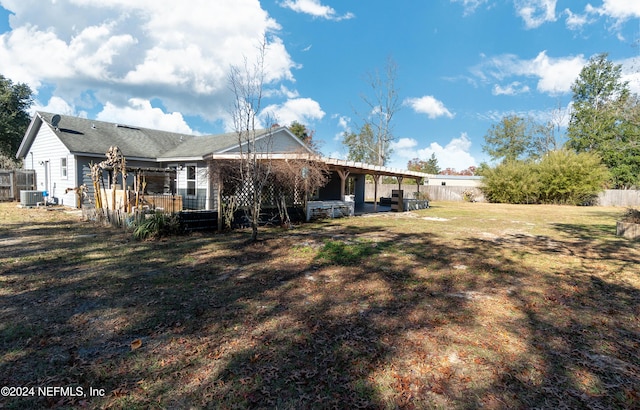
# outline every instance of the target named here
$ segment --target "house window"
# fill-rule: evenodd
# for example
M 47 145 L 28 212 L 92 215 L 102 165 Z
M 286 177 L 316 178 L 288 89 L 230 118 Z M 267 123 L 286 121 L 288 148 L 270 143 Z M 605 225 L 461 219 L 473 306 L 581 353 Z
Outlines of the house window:
M 66 179 L 67 179 L 68 176 L 67 159 L 66 157 L 60 159 L 60 172 L 61 178 Z
M 188 165 L 190 166 L 186 166 L 187 176 L 187 195 L 190 196 L 196 196 L 196 166 L 192 165 Z

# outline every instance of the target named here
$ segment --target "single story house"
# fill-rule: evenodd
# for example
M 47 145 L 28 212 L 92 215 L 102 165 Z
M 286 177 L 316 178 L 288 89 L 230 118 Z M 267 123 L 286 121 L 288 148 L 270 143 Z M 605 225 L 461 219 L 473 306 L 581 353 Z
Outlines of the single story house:
M 236 133 L 196 136 L 44 112 L 36 112 L 27 130 L 16 156 L 23 160 L 24 168 L 36 170 L 37 190 L 44 191 L 58 203 L 72 207 L 76 206 L 74 189 L 84 184 L 91 190 L 92 186 L 90 164 L 105 161 L 105 154 L 110 147 L 117 146 L 125 157 L 127 168 L 149 170 L 150 175 L 155 171 L 159 177 L 150 179 L 145 188 L 151 193 L 181 195 L 183 209 L 204 210 L 220 210 L 219 179 L 210 171 L 216 167 L 216 161 L 239 160 L 241 146 Z M 268 144 L 263 144 L 264 154 L 275 160 L 283 160 L 305 156 L 324 163 L 330 173 L 329 183 L 319 191 L 319 200 L 345 200 L 345 179 L 353 178 L 355 205 L 364 204 L 365 175 L 381 176 L 386 175 L 402 178 L 412 178 L 422 182 L 428 174 L 317 156 L 311 149 L 285 127 L 278 127 L 260 132 L 257 139 L 269 138 Z M 102 174 L 110 186 L 108 171 Z M 129 187 L 134 183 L 131 175 L 127 180 Z
M 481 176 L 455 175 L 438 175 L 429 174 L 426 180 L 426 185 L 433 186 L 465 187 L 474 187 L 476 188 L 481 186 L 483 177 Z

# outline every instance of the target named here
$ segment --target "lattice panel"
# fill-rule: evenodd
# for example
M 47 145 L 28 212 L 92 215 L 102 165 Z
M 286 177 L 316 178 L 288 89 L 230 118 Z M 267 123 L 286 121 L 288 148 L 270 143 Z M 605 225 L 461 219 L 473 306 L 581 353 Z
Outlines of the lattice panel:
M 271 183 L 264 187 L 262 194 L 262 207 L 267 208 L 271 207 L 275 208 L 277 205 L 277 200 L 284 190 L 286 204 L 289 206 L 302 203 L 304 193 L 296 187 L 286 187 L 280 186 L 274 183 Z M 250 206 L 251 202 L 253 188 L 247 183 L 239 184 L 225 183 L 222 198 L 223 201 L 229 201 L 231 196 L 235 197 L 237 201 L 237 205 L 241 208 Z

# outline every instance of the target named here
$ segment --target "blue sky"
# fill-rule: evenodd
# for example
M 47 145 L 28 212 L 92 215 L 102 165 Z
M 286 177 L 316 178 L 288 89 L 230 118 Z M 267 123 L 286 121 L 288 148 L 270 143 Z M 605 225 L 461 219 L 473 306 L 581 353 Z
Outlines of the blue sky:
M 193 0 L 186 2 L 151 0 L 0 0 L 0 73 L 16 82 L 26 82 L 37 93 L 34 109 L 188 133 L 205 134 L 225 132 L 232 128 L 229 116 L 231 101 L 228 85 L 229 67 L 255 58 L 256 46 L 265 34 L 269 40 L 265 107 L 283 126 L 296 119 L 314 130 L 324 155 L 344 158 L 347 149 L 340 142 L 343 131 L 357 131 L 367 110 L 361 96 L 370 93 L 366 75 L 384 69 L 389 57 L 397 64 L 397 85 L 401 106 L 394 120 L 395 149 L 388 166 L 404 167 L 410 158 L 428 159 L 434 152 L 442 168 L 451 167 L 460 170 L 488 159 L 482 150 L 485 132 L 505 115 L 515 114 L 567 124 L 570 107 L 570 86 L 590 56 L 607 51 L 612 61 L 623 65 L 624 78 L 635 93 L 640 91 L 640 0 L 435 0 L 423 1 L 341 0 Z

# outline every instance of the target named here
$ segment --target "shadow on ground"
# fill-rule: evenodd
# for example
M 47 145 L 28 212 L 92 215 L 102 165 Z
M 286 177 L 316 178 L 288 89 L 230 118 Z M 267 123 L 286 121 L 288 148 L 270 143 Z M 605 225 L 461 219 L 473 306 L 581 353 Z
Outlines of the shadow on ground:
M 637 283 L 616 278 L 616 272 L 631 269 L 640 262 L 638 249 L 613 240 L 589 239 L 610 235 L 609 227 L 558 225 L 559 237 L 512 236 L 488 240 L 473 238 L 445 241 L 436 234 L 410 234 L 383 228 L 326 223 L 287 232 L 267 231 L 262 241 L 247 245 L 245 233 L 188 236 L 153 242 L 132 242 L 122 233 L 69 220 L 53 226 L 46 223 L 15 224 L 0 233 L 0 282 L 0 384 L 11 386 L 79 386 L 105 389 L 107 397 L 25 397 L 6 400 L 6 408 L 77 406 L 127 408 L 432 408 L 560 408 L 631 408 L 640 406 L 640 324 L 640 291 Z M 557 260 L 549 269 L 529 267 L 530 258 Z M 143 345 L 131 349 L 137 339 Z

